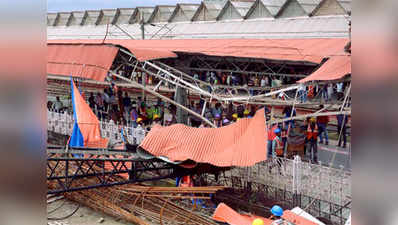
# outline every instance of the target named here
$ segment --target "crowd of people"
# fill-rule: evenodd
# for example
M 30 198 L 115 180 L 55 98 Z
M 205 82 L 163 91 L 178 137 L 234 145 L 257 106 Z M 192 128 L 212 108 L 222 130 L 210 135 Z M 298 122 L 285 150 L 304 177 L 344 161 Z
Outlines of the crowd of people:
M 278 79 L 278 77 L 269 75 L 262 75 L 258 74 L 252 75 L 242 73 L 222 72 L 206 71 L 192 71 L 191 76 L 195 79 L 200 80 L 208 83 L 212 85 L 242 86 L 265 87 L 272 87 L 291 82 L 293 82 L 290 77 L 286 77 L 282 79 Z M 150 75 L 149 73 L 143 72 L 138 69 L 130 72 L 132 74 L 127 74 L 121 69 L 119 73 L 123 75 L 128 75 L 135 81 L 141 84 L 145 78 L 145 84 L 150 85 L 157 84 L 160 80 L 154 76 Z M 159 75 L 167 77 L 167 74 L 163 74 L 165 73 Z M 164 85 L 168 85 L 166 82 Z
M 339 101 L 341 101 L 344 99 L 344 95 L 347 84 L 343 82 L 341 82 L 334 84 L 335 83 L 316 84 L 312 84 L 305 86 L 304 84 L 300 84 L 300 85 L 298 89 L 298 99 L 299 99 L 301 103 L 306 103 L 308 99 L 312 99 L 319 95 L 324 102 L 329 102 L 335 99 Z
M 323 116 L 310 117 L 305 120 L 302 126 L 300 126 L 300 130 L 305 132 L 304 147 L 304 155 L 308 154 L 311 162 L 318 163 L 318 143 L 322 144 L 329 145 L 328 130 L 329 116 L 321 115 Z M 268 141 L 267 146 L 268 156 L 275 158 L 276 156 L 281 157 L 287 157 L 287 150 L 289 134 L 290 130 L 295 127 L 295 120 L 290 120 L 283 123 L 272 126 L 274 127 L 268 126 Z M 336 146 L 346 148 L 347 140 L 347 132 L 348 116 L 343 114 L 336 115 L 337 125 L 337 135 L 338 143 Z M 295 115 L 297 113 L 288 105 L 284 110 L 285 118 Z M 323 108 L 322 104 L 319 108 Z

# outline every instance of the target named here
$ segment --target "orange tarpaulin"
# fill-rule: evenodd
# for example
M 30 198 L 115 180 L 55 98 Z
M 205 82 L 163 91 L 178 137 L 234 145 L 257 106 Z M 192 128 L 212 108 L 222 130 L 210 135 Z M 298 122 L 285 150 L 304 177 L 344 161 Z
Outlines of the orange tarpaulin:
M 179 124 L 166 127 L 156 126 L 150 131 L 143 141 L 140 146 L 147 151 L 156 156 L 163 156 L 168 158 L 173 161 L 182 161 L 190 159 L 197 162 L 208 163 L 218 166 L 251 166 L 258 162 L 266 160 L 266 145 L 267 135 L 264 112 L 264 108 L 257 112 L 253 118 L 246 118 L 242 119 L 237 122 L 227 126 L 218 128 L 194 128 Z
M 319 68 L 313 73 L 307 77 L 298 81 L 300 83 L 317 80 L 334 80 L 339 79 L 345 76 L 346 75 L 351 73 L 351 57 L 349 56 L 334 56 L 329 59 Z
M 240 214 L 235 211 L 224 203 L 220 203 L 216 209 L 213 215 L 212 219 L 213 219 L 219 222 L 227 223 L 231 225 L 252 225 L 253 220 L 257 219 L 258 218 L 263 220 L 264 224 L 265 225 L 270 225 L 272 222 L 272 220 L 265 218 L 257 216 L 251 215 L 246 215 Z
M 272 225 L 273 220 L 258 216 L 254 215 L 250 215 L 240 214 L 235 211 L 224 203 L 220 203 L 216 209 L 212 217 L 215 220 L 219 222 L 227 223 L 231 225 L 252 225 L 253 220 L 258 218 L 264 221 L 264 225 Z M 296 214 L 289 210 L 284 210 L 282 217 L 283 219 L 292 223 L 296 225 L 316 225 L 319 223 L 316 223 Z
M 49 44 L 47 54 L 47 74 L 72 76 L 86 78 L 100 81 L 104 81 L 107 74 L 116 56 L 119 49 L 115 46 L 103 45 L 81 45 Z
M 177 52 L 202 54 L 216 56 L 225 56 L 255 58 L 279 60 L 300 61 L 305 61 L 317 63 L 321 62 L 323 58 L 335 55 L 347 55 L 344 52 L 344 46 L 348 43 L 348 39 L 344 38 L 325 38 L 311 39 L 306 39 L 184 39 L 162 40 L 142 40 L 120 39 L 106 40 L 105 43 L 123 46 L 131 51 L 137 59 L 141 61 L 160 58 L 175 57 Z M 103 40 L 78 39 L 76 40 L 48 40 L 48 43 L 102 43 Z
M 100 124 L 98 119 L 89 106 L 80 94 L 79 90 L 76 87 L 75 83 L 71 80 L 72 90 L 72 102 L 73 106 L 75 123 L 74 126 L 74 130 L 76 130 L 76 136 L 72 135 L 71 142 L 73 142 L 73 146 L 95 148 L 106 148 L 108 143 L 108 139 L 102 138 L 100 130 Z M 83 144 L 83 146 L 80 145 Z

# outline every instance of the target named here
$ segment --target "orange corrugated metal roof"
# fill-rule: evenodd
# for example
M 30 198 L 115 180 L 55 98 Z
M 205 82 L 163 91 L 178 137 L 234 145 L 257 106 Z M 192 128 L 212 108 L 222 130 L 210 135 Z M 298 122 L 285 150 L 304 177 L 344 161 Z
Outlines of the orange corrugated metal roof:
M 161 40 L 106 40 L 105 43 L 109 44 L 120 45 L 130 50 L 136 57 L 140 61 L 159 58 L 172 57 L 176 57 L 175 52 L 196 53 L 215 56 L 226 56 L 269 59 L 278 60 L 301 61 L 305 61 L 317 63 L 321 62 L 323 58 L 335 55 L 347 55 L 344 52 L 344 47 L 349 40 L 345 38 L 319 38 L 317 39 L 183 39 Z M 48 40 L 48 43 L 102 43 L 102 40 L 97 40 L 84 39 L 80 40 Z
M 87 78 L 95 80 L 104 81 L 105 78 L 116 56 L 119 49 L 117 47 L 104 45 L 75 45 L 53 44 L 49 44 L 47 54 L 47 73 L 50 74 L 72 76 Z
M 180 124 L 164 127 L 159 126 L 153 127 L 143 141 L 140 146 L 155 156 L 164 156 L 173 161 L 183 161 L 189 159 L 193 160 L 197 162 L 208 163 L 218 166 L 251 166 L 258 162 L 266 160 L 266 146 L 267 134 L 264 113 L 264 108 L 257 112 L 253 118 L 246 118 L 227 126 L 219 128 L 196 128 L 190 127 Z
M 307 77 L 298 81 L 300 83 L 302 83 L 315 80 L 332 80 L 339 79 L 345 76 L 346 75 L 351 73 L 351 57 L 349 56 L 334 56 L 329 59 L 319 68 L 313 73 Z
M 257 218 L 263 219 L 264 225 L 269 225 L 273 222 L 272 221 L 266 218 L 256 216 L 252 215 L 243 215 L 238 213 L 231 208 L 226 205 L 227 204 L 221 203 L 217 206 L 217 207 L 212 217 L 212 219 L 213 219 L 219 222 L 227 223 L 231 225 L 252 225 L 253 220 Z

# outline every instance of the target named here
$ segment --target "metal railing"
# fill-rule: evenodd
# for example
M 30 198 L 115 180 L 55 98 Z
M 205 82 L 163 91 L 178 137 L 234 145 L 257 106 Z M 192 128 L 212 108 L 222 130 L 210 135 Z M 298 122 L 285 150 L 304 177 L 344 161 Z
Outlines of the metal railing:
M 135 128 L 131 125 L 123 126 L 115 123 L 111 120 L 112 121 L 100 121 L 100 126 L 101 136 L 104 138 L 108 138 L 112 144 L 113 143 L 122 142 L 121 129 L 123 129 L 123 132 L 128 142 L 132 144 L 140 144 L 145 137 L 146 133 L 145 129 L 139 128 Z M 72 132 L 74 120 L 72 115 L 65 113 L 61 113 L 50 111 L 47 112 L 48 117 L 47 122 L 47 130 L 57 133 L 65 135 L 70 135 Z
M 278 158 L 271 159 L 258 163 L 251 167 L 238 167 L 224 172 L 217 181 L 213 175 L 206 175 L 207 184 L 218 185 L 222 185 L 239 190 L 257 193 L 264 197 L 284 204 L 293 207 L 298 206 L 318 217 L 323 217 L 328 219 L 337 224 L 344 224 L 349 215 L 351 198 L 351 173 L 342 169 L 337 169 L 317 164 L 313 164 L 301 161 L 298 155 L 294 159 Z

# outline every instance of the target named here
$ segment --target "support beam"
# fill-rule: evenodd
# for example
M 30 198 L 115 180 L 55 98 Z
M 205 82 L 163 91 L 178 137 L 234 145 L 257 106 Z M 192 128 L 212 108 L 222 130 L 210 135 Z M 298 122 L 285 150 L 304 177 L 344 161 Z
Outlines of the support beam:
M 164 100 L 178 107 L 180 107 L 189 113 L 201 119 L 211 126 L 211 127 L 216 128 L 214 124 L 204 117 L 199 114 L 180 104 L 148 88 L 134 81 L 130 80 L 129 79 L 119 75 L 112 72 L 111 71 L 112 75 L 113 75 L 120 79 L 131 83 L 136 85 L 140 88 L 151 94 Z
M 287 118 L 283 119 L 279 119 L 272 121 L 268 122 L 271 124 L 281 123 L 284 122 L 292 120 L 297 120 L 304 119 L 310 117 L 325 116 L 340 115 L 338 114 L 347 115 L 351 115 L 351 111 L 349 110 L 350 111 L 334 112 L 318 113 L 314 113 L 308 114 L 292 117 Z
M 234 73 L 248 74 L 267 75 L 277 76 L 292 77 L 303 78 L 308 76 L 309 75 L 299 74 L 287 74 L 279 73 L 261 72 L 248 71 L 236 70 L 221 69 L 203 68 L 185 67 L 176 67 L 179 69 L 195 71 L 211 71 L 215 72 Z

